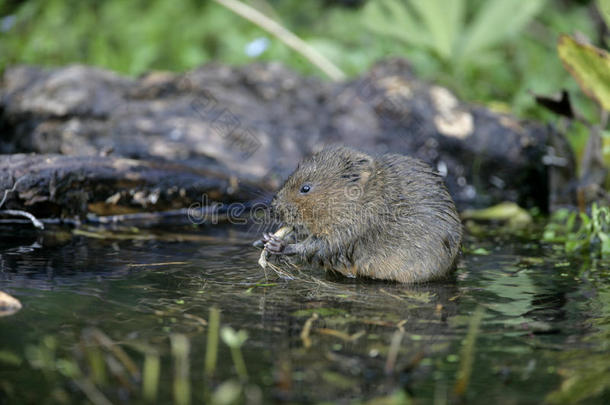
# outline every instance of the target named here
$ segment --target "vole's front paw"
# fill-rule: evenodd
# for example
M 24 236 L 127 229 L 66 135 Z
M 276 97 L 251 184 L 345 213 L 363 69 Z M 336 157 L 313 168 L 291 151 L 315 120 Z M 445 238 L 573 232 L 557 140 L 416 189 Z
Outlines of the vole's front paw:
M 282 254 L 286 245 L 284 241 L 278 237 L 272 234 L 264 233 L 262 239 L 265 243 L 265 249 L 271 254 Z

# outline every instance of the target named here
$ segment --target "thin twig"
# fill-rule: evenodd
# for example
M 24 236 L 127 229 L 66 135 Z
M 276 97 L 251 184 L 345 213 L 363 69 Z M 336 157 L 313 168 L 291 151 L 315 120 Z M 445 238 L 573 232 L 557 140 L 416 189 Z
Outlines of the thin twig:
M 25 177 L 26 176 L 23 176 L 18 179 L 15 182 L 12 188 L 10 189 L 5 190 L 4 193 L 2 200 L 0 202 L 0 207 L 2 207 L 5 202 L 7 198 L 8 194 L 15 191 L 17 186 Z
M 255 24 L 276 37 L 285 44 L 300 54 L 321 70 L 332 79 L 336 81 L 345 79 L 346 75 L 335 65 L 311 46 L 278 23 L 263 14 L 254 8 L 237 0 L 214 0 L 214 1 Z
M 41 218 L 37 219 L 44 224 L 59 225 L 66 225 L 77 226 L 81 225 L 80 220 L 71 218 Z M 26 224 L 32 222 L 26 219 L 12 218 L 5 218 L 0 220 L 0 224 Z
M 25 211 L 17 210 L 0 210 L 0 214 L 5 215 L 18 216 L 22 216 L 28 218 L 34 226 L 35 227 L 39 229 L 44 229 L 44 224 L 40 221 L 33 215 Z
M 28 218 L 35 227 L 39 229 L 44 229 L 44 224 L 40 221 L 33 215 L 25 211 L 19 210 L 1 210 L 0 214 L 7 215 L 16 216 L 20 216 Z M 2 200 L 0 202 L 0 207 L 2 207 L 6 201 L 8 194 L 15 191 L 17 186 L 25 177 L 24 175 L 18 179 L 14 183 L 12 188 L 5 190 Z
M 352 335 L 346 333 L 341 331 L 328 328 L 317 328 L 315 331 L 318 333 L 326 335 L 335 337 L 347 342 L 352 342 L 357 340 L 361 337 L 367 332 L 361 331 L 357 332 Z
M 160 221 L 169 218 L 181 218 L 188 219 L 189 210 L 185 208 L 181 209 L 153 212 L 141 212 L 125 214 L 109 215 L 102 216 L 90 215 L 87 218 L 87 222 L 93 224 L 115 224 L 129 222 L 137 222 L 150 223 L 154 221 Z

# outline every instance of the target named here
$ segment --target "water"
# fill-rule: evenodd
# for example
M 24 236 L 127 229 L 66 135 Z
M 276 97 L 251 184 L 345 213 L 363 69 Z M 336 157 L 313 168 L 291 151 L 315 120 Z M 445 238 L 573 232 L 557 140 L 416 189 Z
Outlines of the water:
M 291 280 L 279 279 L 270 271 L 267 279 L 257 264 L 258 254 L 249 244 L 257 235 L 239 227 L 164 230 L 160 232 L 101 232 L 74 234 L 68 229 L 55 229 L 42 233 L 3 227 L 0 231 L 0 289 L 20 299 L 24 308 L 15 315 L 0 318 L 0 403 L 146 402 L 163 403 L 230 401 L 257 403 L 280 402 L 302 403 L 372 401 L 380 404 L 385 398 L 402 404 L 410 397 L 418 403 L 524 403 L 559 402 L 608 403 L 610 382 L 610 263 L 593 259 L 569 258 L 547 245 L 513 237 L 470 237 L 465 243 L 468 253 L 463 256 L 454 280 L 419 287 L 332 277 L 315 270 Z M 220 325 L 247 332 L 248 337 L 241 349 L 248 375 L 247 381 L 238 377 L 231 351 L 221 338 L 214 376 L 203 376 L 210 308 L 221 309 Z M 189 345 L 188 363 L 184 365 L 170 346 L 175 336 L 185 336 Z M 477 307 L 484 312 L 478 333 L 472 325 Z M 473 352 L 463 349 L 469 327 L 474 339 Z M 152 380 L 152 391 L 145 393 L 143 374 Z M 160 360 L 158 381 L 149 367 Z M 461 377 L 464 391 L 455 387 Z M 302 336 L 309 319 L 311 330 Z

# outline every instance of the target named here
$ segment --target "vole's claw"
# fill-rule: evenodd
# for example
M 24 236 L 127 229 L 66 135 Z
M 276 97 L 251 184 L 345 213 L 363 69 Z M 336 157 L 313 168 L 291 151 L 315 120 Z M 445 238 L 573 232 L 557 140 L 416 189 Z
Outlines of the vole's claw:
M 263 249 L 267 246 L 265 245 L 272 240 L 272 235 L 268 233 L 263 233 L 263 235 L 262 239 L 257 240 L 252 243 L 252 246 L 256 248 Z
M 264 234 L 264 239 L 267 238 L 267 242 L 265 243 L 265 247 L 270 254 L 281 254 L 283 251 L 285 247 L 285 242 L 279 238 L 274 235 L 266 234 Z

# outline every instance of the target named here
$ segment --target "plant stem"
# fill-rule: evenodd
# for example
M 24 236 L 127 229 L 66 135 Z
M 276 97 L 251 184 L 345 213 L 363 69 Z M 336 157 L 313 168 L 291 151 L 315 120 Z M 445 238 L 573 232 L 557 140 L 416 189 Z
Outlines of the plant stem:
M 151 403 L 157 402 L 157 390 L 160 374 L 160 359 L 158 353 L 150 352 L 146 352 L 143 369 L 143 379 L 142 390 L 144 399 Z
M 248 375 L 246 367 L 245 362 L 242 355 L 240 347 L 231 347 L 231 352 L 235 367 L 238 375 L 242 380 L 248 380 Z
M 179 334 L 171 335 L 171 346 L 174 363 L 174 403 L 178 405 L 189 405 L 191 401 L 191 395 L 189 375 L 189 358 L 190 344 L 186 336 Z
M 472 366 L 474 361 L 475 343 L 480 330 L 480 325 L 484 315 L 484 307 L 478 306 L 470 319 L 467 335 L 463 343 L 462 349 L 460 352 L 460 363 L 457 375 L 457 379 L 454 388 L 454 394 L 460 397 L 464 394 L 468 386 L 472 370 Z
M 206 376 L 209 377 L 214 374 L 216 365 L 218 352 L 219 330 L 220 310 L 216 307 L 210 308 L 210 314 L 208 322 L 208 328 L 206 350 L 206 354 L 204 370 Z
M 322 71 L 333 80 L 337 81 L 345 79 L 346 75 L 334 64 L 311 46 L 291 32 L 275 21 L 266 16 L 254 8 L 237 0 L 213 0 L 217 3 L 255 24 L 276 37 L 285 44 L 294 50 L 299 53 Z

